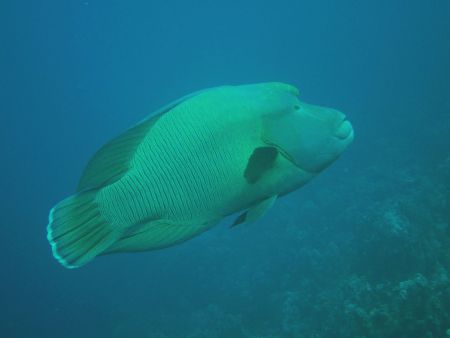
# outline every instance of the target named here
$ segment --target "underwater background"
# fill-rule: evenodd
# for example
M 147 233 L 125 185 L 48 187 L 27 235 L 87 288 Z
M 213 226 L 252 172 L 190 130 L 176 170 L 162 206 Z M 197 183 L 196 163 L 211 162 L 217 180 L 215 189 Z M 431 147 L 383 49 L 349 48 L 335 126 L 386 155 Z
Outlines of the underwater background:
M 450 337 L 450 2 L 445 0 L 298 1 L 15 1 L 1 0 L 0 5 L 0 200 L 2 233 L 0 239 L 0 337 L 25 337 L 278 338 L 315 337 Z M 229 229 L 229 218 L 207 233 L 177 246 L 158 251 L 100 257 L 81 269 L 63 269 L 52 256 L 46 235 L 49 208 L 74 191 L 87 160 L 102 144 L 168 102 L 196 90 L 226 84 L 254 83 L 279 80 L 299 87 L 301 100 L 343 110 L 355 128 L 355 141 L 340 159 L 305 187 L 281 199 L 261 220 Z

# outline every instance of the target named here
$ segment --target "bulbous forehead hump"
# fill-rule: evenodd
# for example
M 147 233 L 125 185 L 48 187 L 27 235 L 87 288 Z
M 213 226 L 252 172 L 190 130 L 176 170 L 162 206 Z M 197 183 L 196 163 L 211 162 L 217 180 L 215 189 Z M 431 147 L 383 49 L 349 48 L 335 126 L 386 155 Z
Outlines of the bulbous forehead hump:
M 291 85 L 279 82 L 265 82 L 267 83 L 262 83 L 246 85 L 239 86 L 240 90 L 251 92 L 268 98 L 284 94 L 289 94 L 296 97 L 300 94 L 297 88 Z
M 238 97 L 242 104 L 244 101 L 246 106 L 255 112 L 258 112 L 258 115 L 264 115 L 283 112 L 287 110 L 291 110 L 292 108 L 298 100 L 299 91 L 296 87 L 284 83 L 276 82 L 267 82 L 269 83 L 264 83 L 236 86 L 235 89 L 236 100 Z

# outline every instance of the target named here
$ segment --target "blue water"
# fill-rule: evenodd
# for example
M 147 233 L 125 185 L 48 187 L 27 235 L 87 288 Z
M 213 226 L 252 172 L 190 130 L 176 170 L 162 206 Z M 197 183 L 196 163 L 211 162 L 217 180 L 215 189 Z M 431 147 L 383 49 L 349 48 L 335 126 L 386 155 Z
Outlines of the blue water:
M 445 0 L 427 1 L 212 1 L 2 1 L 0 5 L 0 190 L 2 234 L 0 238 L 0 337 L 106 337 L 271 338 L 288 337 L 445 337 L 450 326 L 450 96 L 450 2 Z M 297 85 L 304 101 L 344 110 L 356 130 L 355 142 L 336 163 L 304 188 L 277 201 L 276 205 L 258 222 L 229 229 L 229 219 L 211 231 L 181 245 L 160 251 L 104 256 L 77 270 L 63 269 L 52 256 L 46 237 L 47 214 L 54 204 L 73 192 L 87 160 L 102 144 L 164 104 L 190 92 L 217 85 L 261 82 L 281 81 Z

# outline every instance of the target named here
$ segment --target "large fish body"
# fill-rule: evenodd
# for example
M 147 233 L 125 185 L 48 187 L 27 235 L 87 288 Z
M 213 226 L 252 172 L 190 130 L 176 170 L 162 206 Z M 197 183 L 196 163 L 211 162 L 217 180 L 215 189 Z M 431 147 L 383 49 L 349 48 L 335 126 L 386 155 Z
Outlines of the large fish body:
M 76 193 L 57 204 L 50 212 L 47 236 L 56 259 L 67 268 L 83 266 L 98 255 L 119 252 L 141 251 L 162 248 L 184 241 L 210 228 L 226 216 L 241 211 L 234 225 L 257 219 L 272 205 L 276 198 L 300 187 L 334 161 L 353 140 L 353 129 L 343 114 L 336 110 L 309 105 L 299 101 L 297 88 L 281 83 L 264 83 L 250 85 L 218 87 L 191 94 L 172 103 L 103 146 L 89 162 L 81 179 Z

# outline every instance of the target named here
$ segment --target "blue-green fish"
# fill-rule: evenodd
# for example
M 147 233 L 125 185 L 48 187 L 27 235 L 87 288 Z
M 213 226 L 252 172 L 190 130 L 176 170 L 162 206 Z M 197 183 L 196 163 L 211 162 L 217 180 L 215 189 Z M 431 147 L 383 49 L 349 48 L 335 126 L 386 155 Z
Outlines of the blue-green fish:
M 111 253 L 144 251 L 167 247 L 187 240 L 209 229 L 226 216 L 240 212 L 233 225 L 255 220 L 271 207 L 277 198 L 299 188 L 337 159 L 353 140 L 353 128 L 342 112 L 332 109 L 315 106 L 299 101 L 297 88 L 280 82 L 235 86 L 225 86 L 204 90 L 184 97 L 170 104 L 104 145 L 89 162 L 80 180 L 76 193 L 57 204 L 50 212 L 47 237 L 51 245 L 54 257 L 66 268 L 81 267 L 97 256 Z

